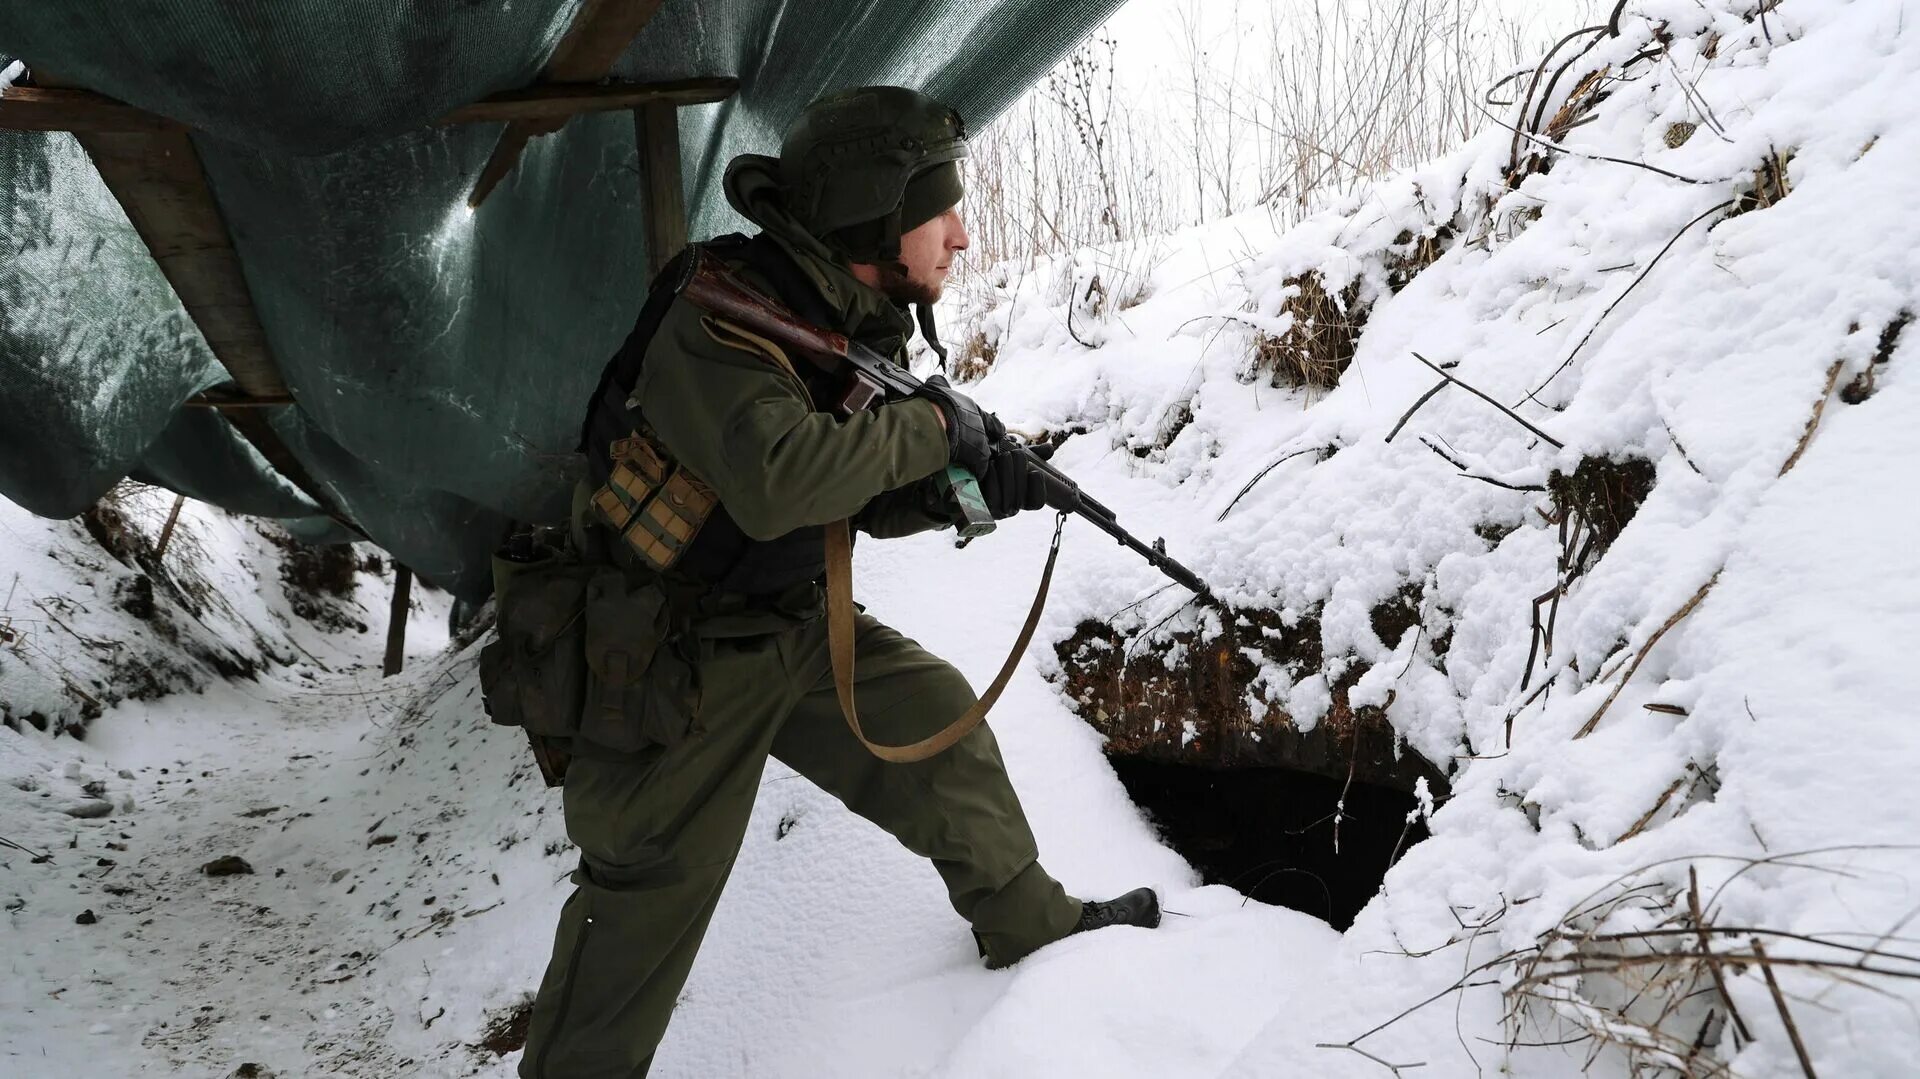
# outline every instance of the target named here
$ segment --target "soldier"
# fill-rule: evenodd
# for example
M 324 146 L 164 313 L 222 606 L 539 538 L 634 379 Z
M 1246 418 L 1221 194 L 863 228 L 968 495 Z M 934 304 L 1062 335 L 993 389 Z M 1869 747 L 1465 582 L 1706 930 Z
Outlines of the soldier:
M 845 519 L 874 539 L 944 527 L 953 516 L 936 475 L 955 462 L 975 473 L 995 517 L 1040 507 L 1039 488 L 1016 454 L 995 452 L 1005 428 L 938 378 L 919 396 L 841 418 L 820 402 L 819 375 L 793 368 L 774 346 L 713 318 L 658 283 L 634 333 L 609 369 L 582 441 L 606 473 L 610 441 L 639 432 L 647 452 L 669 460 L 718 501 L 676 557 L 653 561 L 620 542 L 598 500 L 619 509 L 613 493 L 576 498 L 575 542 L 587 558 L 620 566 L 636 597 L 651 596 L 674 631 L 654 655 L 616 737 L 584 723 L 570 742 L 564 793 L 565 823 L 582 856 L 533 1013 L 521 1076 L 536 1079 L 645 1075 L 728 876 L 769 754 L 776 757 L 932 862 L 990 967 L 1003 967 L 1068 934 L 1115 924 L 1157 926 L 1157 897 L 1144 887 L 1107 903 L 1075 900 L 1046 871 L 990 730 L 980 725 L 945 752 L 916 763 L 888 763 L 869 753 L 844 722 L 831 671 L 823 597 L 823 525 Z M 743 280 L 815 325 L 849 335 L 904 364 L 916 304 L 922 331 L 937 349 L 930 310 L 968 237 L 958 212 L 966 132 L 954 111 L 906 88 L 873 87 L 832 95 L 809 106 L 785 138 L 779 159 L 745 154 L 728 165 L 724 188 L 731 205 L 763 231 L 707 245 Z M 856 620 L 857 708 L 871 738 L 896 745 L 922 739 L 971 707 L 977 698 L 957 670 L 864 613 Z M 597 653 L 589 607 L 587 655 Z

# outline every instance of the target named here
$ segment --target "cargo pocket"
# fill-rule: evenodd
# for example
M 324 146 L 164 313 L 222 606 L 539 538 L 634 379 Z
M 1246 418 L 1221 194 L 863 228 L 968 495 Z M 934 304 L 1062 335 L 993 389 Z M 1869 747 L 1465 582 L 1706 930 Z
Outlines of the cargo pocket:
M 674 634 L 665 596 L 656 586 L 631 584 L 624 575 L 614 572 L 595 577 L 587 586 L 585 613 L 585 652 L 588 675 L 587 697 L 580 721 L 579 737 L 617 752 L 630 753 L 651 746 L 674 746 L 684 739 L 692 727 L 698 699 L 697 668 L 681 653 L 682 636 Z
M 518 570 L 509 591 L 502 594 L 495 639 L 482 649 L 478 668 L 485 707 L 494 723 L 525 728 L 531 734 L 565 739 L 575 733 L 586 697 L 588 679 L 584 652 L 586 598 L 590 581 L 605 569 L 554 559 Z

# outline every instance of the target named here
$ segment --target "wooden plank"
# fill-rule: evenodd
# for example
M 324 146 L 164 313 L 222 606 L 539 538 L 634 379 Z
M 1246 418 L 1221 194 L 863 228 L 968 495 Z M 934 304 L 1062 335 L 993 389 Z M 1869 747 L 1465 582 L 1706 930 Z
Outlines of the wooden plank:
M 650 274 L 657 274 L 687 243 L 687 220 L 683 182 L 677 106 L 656 102 L 635 110 L 636 139 L 645 205 Z
M 112 132 L 163 132 L 184 130 L 186 125 L 86 90 L 66 88 L 15 86 L 0 94 L 0 129 L 35 131 Z
M 257 397 L 288 394 L 252 305 L 250 293 L 192 141 L 184 130 L 164 132 L 78 133 L 77 137 L 214 352 L 244 394 Z
M 544 72 L 544 82 L 589 82 L 605 77 L 638 34 L 660 9 L 665 0 L 584 0 L 567 33 L 557 47 Z
M 296 402 L 290 394 L 286 394 L 263 397 L 247 397 L 225 396 L 214 393 L 203 393 L 190 398 L 183 402 L 183 407 L 222 409 L 236 409 L 292 406 Z
M 395 562 L 395 581 L 390 606 L 390 618 L 383 662 L 383 676 L 391 676 L 400 673 L 403 667 L 407 623 L 410 606 L 410 588 L 412 575 L 409 568 Z
M 193 144 L 185 129 L 161 131 L 78 132 L 75 136 L 118 201 L 211 349 L 246 398 L 292 401 L 256 313 L 237 255 Z M 360 529 L 335 506 L 325 490 L 304 467 L 270 425 L 268 413 L 256 408 L 224 413 L 229 423 L 260 452 L 267 463 L 335 520 L 357 533 Z
M 574 83 L 592 82 L 605 77 L 634 38 L 659 9 L 665 0 L 584 0 L 567 33 L 556 48 L 543 73 L 543 82 Z M 478 208 L 501 180 L 513 170 L 531 137 L 559 130 L 566 118 L 517 121 L 508 124 L 467 200 L 470 208 Z
M 576 114 L 627 110 L 662 102 L 686 106 L 722 101 L 738 90 L 738 80 L 730 77 L 699 77 L 655 82 L 588 84 L 548 83 L 496 94 L 453 110 L 433 121 L 436 126 L 481 122 L 552 121 L 563 122 Z M 186 125 L 83 89 L 34 87 L 10 88 L 0 99 L 0 130 L 67 131 L 79 133 L 162 133 L 187 131 Z M 539 133 L 537 124 L 516 124 L 528 139 Z
M 703 77 L 646 83 L 569 84 L 548 83 L 493 95 L 480 101 L 455 109 L 434 122 L 441 125 L 475 122 L 498 122 L 524 120 L 565 120 L 577 114 L 626 110 L 652 104 L 695 105 L 723 101 L 738 90 L 739 80 L 729 77 Z

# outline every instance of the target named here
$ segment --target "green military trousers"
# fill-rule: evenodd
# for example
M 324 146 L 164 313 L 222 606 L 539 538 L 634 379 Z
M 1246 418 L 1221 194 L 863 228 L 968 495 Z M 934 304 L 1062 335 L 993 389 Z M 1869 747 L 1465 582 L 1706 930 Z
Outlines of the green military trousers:
M 1036 843 L 1003 765 L 995 738 L 983 723 L 949 751 L 921 763 L 897 764 L 876 760 L 854 739 L 842 716 L 830 674 L 825 620 L 818 620 L 773 634 L 702 642 L 700 711 L 691 736 L 671 747 L 651 747 L 627 758 L 576 755 L 563 787 L 566 825 L 581 854 L 574 892 L 563 907 L 551 960 L 535 1003 L 521 1075 L 524 1079 L 584 1079 L 645 1076 L 737 854 L 769 753 L 934 863 L 957 912 L 971 923 L 992 964 L 1010 963 L 1071 931 L 1081 908 L 1037 862 Z M 976 697 L 960 673 L 901 634 L 862 614 L 857 630 L 856 699 L 863 726 L 878 743 L 905 744 L 929 736 L 973 704 Z

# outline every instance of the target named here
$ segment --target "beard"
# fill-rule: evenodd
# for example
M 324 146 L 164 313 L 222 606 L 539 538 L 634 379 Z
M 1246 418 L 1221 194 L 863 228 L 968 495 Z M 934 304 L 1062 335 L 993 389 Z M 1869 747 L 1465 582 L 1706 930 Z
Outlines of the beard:
M 943 283 L 942 279 L 926 280 L 914 278 L 901 262 L 877 264 L 879 275 L 878 289 L 891 300 L 900 305 L 914 304 L 930 306 L 938 301 L 943 293 Z

